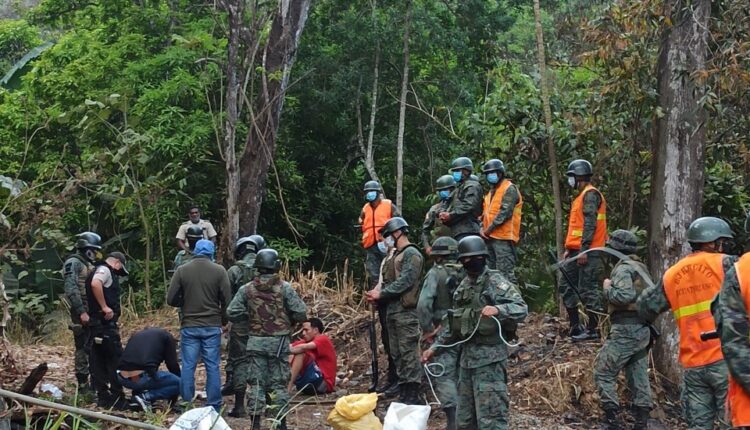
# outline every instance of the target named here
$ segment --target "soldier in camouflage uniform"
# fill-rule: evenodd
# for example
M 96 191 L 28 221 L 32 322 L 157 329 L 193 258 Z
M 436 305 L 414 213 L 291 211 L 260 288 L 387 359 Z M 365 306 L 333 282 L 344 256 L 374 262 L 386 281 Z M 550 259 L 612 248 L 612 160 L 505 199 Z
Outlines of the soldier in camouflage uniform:
M 723 280 L 734 264 L 736 257 L 723 254 L 724 243 L 734 237 L 728 224 L 719 218 L 703 217 L 692 222 L 687 232 L 687 239 L 693 251 L 667 270 L 657 286 L 647 288 L 638 299 L 637 305 L 640 316 L 651 323 L 659 314 L 669 309 L 673 311 L 680 336 L 680 361 L 684 369 L 681 390 L 681 397 L 684 415 L 691 429 L 712 429 L 717 419 L 721 428 L 728 428 L 724 419 L 724 408 L 727 395 L 728 372 L 721 350 L 721 345 L 718 339 L 702 341 L 699 333 L 716 330 L 708 305 L 719 291 Z
M 422 362 L 429 362 L 435 354 L 442 354 L 456 342 L 462 342 L 458 386 L 457 429 L 462 430 L 503 430 L 508 428 L 508 416 L 509 398 L 507 390 L 507 364 L 508 350 L 501 337 L 498 322 L 504 326 L 516 324 L 523 321 L 528 313 L 527 305 L 515 287 L 497 271 L 490 270 L 486 265 L 488 253 L 484 241 L 478 236 L 469 236 L 458 242 L 459 259 L 467 274 L 453 294 L 453 311 L 447 315 L 437 341 L 422 354 Z
M 71 320 L 70 328 L 73 332 L 75 348 L 74 364 L 76 377 L 80 390 L 90 390 L 89 381 L 89 364 L 87 347 L 90 335 L 90 316 L 88 312 L 88 304 L 85 289 L 85 281 L 94 268 L 93 263 L 101 259 L 101 239 L 98 234 L 91 232 L 84 232 L 79 235 L 76 243 L 77 253 L 70 255 L 63 264 L 64 286 L 65 296 L 69 305 Z
M 499 271 L 513 284 L 517 283 L 514 271 L 516 263 L 516 245 L 520 238 L 521 214 L 523 201 L 517 186 L 505 177 L 505 167 L 502 161 L 498 159 L 491 159 L 483 165 L 483 172 L 492 189 L 484 197 L 482 220 L 482 229 L 479 234 L 486 242 L 489 254 L 488 263 L 490 268 Z
M 639 317 L 636 308 L 636 300 L 646 286 L 645 282 L 635 267 L 639 267 L 645 274 L 649 271 L 636 255 L 637 239 L 632 232 L 625 230 L 616 230 L 609 238 L 607 246 L 629 256 L 631 261 L 619 261 L 612 270 L 610 279 L 604 279 L 604 296 L 608 303 L 611 325 L 609 336 L 605 342 L 596 359 L 594 374 L 601 405 L 605 413 L 605 429 L 618 430 L 623 427 L 617 415 L 620 409 L 618 400 L 617 387 L 618 374 L 624 369 L 635 412 L 635 429 L 646 429 L 652 402 L 648 372 L 648 359 L 647 355 L 650 338 L 650 330 L 646 322 Z
M 482 213 L 482 203 L 483 193 L 482 188 L 478 181 L 472 177 L 473 165 L 472 161 L 466 157 L 460 157 L 453 160 L 450 170 L 454 179 L 459 185 L 451 195 L 447 210 L 438 214 L 441 222 L 450 227 L 452 236 L 457 241 L 466 236 L 479 234 L 480 230 L 479 218 Z
M 380 289 L 376 288 L 366 293 L 367 299 L 372 302 L 377 301 L 378 307 L 387 306 L 387 323 L 391 356 L 396 365 L 400 391 L 400 402 L 407 404 L 420 404 L 420 386 L 422 371 L 419 361 L 419 348 L 420 330 L 416 310 L 423 265 L 423 258 L 416 245 L 409 242 L 408 235 L 408 225 L 402 217 L 395 217 L 388 221 L 381 231 L 381 235 L 389 244 L 389 248 L 395 248 L 394 256 L 383 263 L 384 280 L 394 280 L 383 284 Z
M 253 281 L 241 287 L 227 308 L 227 316 L 232 323 L 247 324 L 249 329 L 248 341 L 246 347 L 249 363 L 245 377 L 250 388 L 247 393 L 247 402 L 252 418 L 252 430 L 258 430 L 266 407 L 266 398 L 271 399 L 270 412 L 276 417 L 283 416 L 290 398 L 287 386 L 290 376 L 288 357 L 290 353 L 289 338 L 293 330 L 292 324 L 303 322 L 306 318 L 306 306 L 288 281 L 281 280 L 278 272 L 281 265 L 277 252 L 272 249 L 263 249 L 257 253 L 254 267 L 259 274 Z M 287 430 L 284 418 L 277 429 Z M 244 377 L 238 373 L 235 378 Z M 244 400 L 238 393 L 240 402 Z
M 176 270 L 180 266 L 189 262 L 193 259 L 193 251 L 198 240 L 203 239 L 203 231 L 200 225 L 195 225 L 187 228 L 186 236 L 188 243 L 189 250 L 181 249 L 177 254 L 174 260 L 173 269 Z
M 452 299 L 454 291 L 465 275 L 460 264 L 455 263 L 457 256 L 457 242 L 449 237 L 439 237 L 433 242 L 431 256 L 435 262 L 424 279 L 417 306 L 417 313 L 423 334 L 423 340 L 428 344 L 433 343 L 435 337 L 442 327 L 441 323 L 448 310 L 452 308 Z M 458 357 L 460 353 L 460 347 L 443 350 L 434 360 L 441 365 L 445 372 L 439 377 L 433 378 L 437 396 L 443 410 L 447 418 L 447 430 L 456 430 L 457 387 L 458 369 Z
M 426 254 L 430 256 L 431 248 L 430 244 L 438 237 L 451 236 L 450 228 L 444 225 L 438 216 L 440 212 L 447 211 L 451 194 L 456 187 L 456 183 L 451 175 L 442 175 L 436 182 L 436 190 L 440 201 L 429 208 L 422 227 L 422 245 Z

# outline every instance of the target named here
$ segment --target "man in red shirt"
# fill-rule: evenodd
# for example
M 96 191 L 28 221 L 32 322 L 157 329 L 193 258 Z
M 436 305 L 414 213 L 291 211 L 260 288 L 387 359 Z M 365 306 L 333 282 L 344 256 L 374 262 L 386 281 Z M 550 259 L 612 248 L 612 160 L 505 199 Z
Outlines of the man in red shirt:
M 290 349 L 291 376 L 288 386 L 290 393 L 295 388 L 305 394 L 323 394 L 333 392 L 337 370 L 337 360 L 334 346 L 327 335 L 322 334 L 324 327 L 322 321 L 317 318 L 311 318 L 303 322 L 302 333 L 303 339 L 293 342 Z

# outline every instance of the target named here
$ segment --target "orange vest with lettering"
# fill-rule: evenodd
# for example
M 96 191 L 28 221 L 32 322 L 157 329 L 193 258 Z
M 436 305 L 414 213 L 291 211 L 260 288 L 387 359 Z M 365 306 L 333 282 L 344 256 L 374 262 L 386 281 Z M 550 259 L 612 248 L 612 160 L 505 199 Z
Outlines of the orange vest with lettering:
M 368 248 L 374 245 L 379 241 L 380 235 L 379 231 L 392 216 L 392 202 L 387 199 L 382 199 L 375 209 L 368 203 L 365 204 L 363 208 L 364 218 L 362 222 L 361 227 L 363 233 L 362 238 L 362 244 L 364 248 Z
M 484 200 L 482 221 L 484 231 L 490 226 L 496 217 L 500 210 L 503 197 L 508 188 L 512 185 L 510 180 L 504 179 L 494 192 L 488 192 L 485 196 Z M 522 198 L 519 190 L 519 199 L 513 210 L 512 218 L 495 228 L 489 235 L 491 237 L 495 239 L 506 240 L 511 240 L 515 243 L 519 242 L 522 207 Z
M 733 427 L 743 427 L 750 426 L 750 394 L 745 391 L 740 384 L 734 381 L 730 374 L 727 399 L 727 403 L 731 416 L 731 422 Z M 736 274 L 739 282 L 740 290 L 746 309 L 750 311 L 750 253 L 747 253 L 735 263 Z
M 673 313 L 680 336 L 680 361 L 684 368 L 689 368 L 707 365 L 723 359 L 719 339 L 712 339 L 705 342 L 700 339 L 701 332 L 715 331 L 715 323 L 710 310 L 710 304 L 720 289 L 724 278 L 724 271 L 722 263 L 725 254 L 704 252 L 699 251 L 686 256 L 666 271 L 663 277 L 663 287 Z
M 568 231 L 565 243 L 565 248 L 572 250 L 580 250 L 582 240 L 584 224 L 584 216 L 583 209 L 584 197 L 587 192 L 593 191 L 599 194 L 601 201 L 600 205 L 597 211 L 597 219 L 595 231 L 590 247 L 592 248 L 605 246 L 607 238 L 606 201 L 599 190 L 589 184 L 582 191 L 573 202 L 571 208 L 568 225 Z

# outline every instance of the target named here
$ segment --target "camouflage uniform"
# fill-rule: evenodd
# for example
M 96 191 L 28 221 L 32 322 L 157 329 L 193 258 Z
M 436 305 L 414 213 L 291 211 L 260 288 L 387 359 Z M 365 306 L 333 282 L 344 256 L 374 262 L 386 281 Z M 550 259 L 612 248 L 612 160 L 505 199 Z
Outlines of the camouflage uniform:
M 441 201 L 430 207 L 425 217 L 422 227 L 421 242 L 423 249 L 428 249 L 435 238 L 445 236 L 451 236 L 451 232 L 450 228 L 443 224 L 438 217 L 439 213 L 448 210 L 448 201 Z
M 435 264 L 428 272 L 423 282 L 417 306 L 417 312 L 419 323 L 423 333 L 431 333 L 440 325 L 448 310 L 452 308 L 452 296 L 455 289 L 464 276 L 461 264 Z M 442 377 L 433 378 L 437 396 L 442 408 L 456 407 L 457 401 L 458 358 L 460 353 L 460 346 L 444 350 L 436 357 L 435 362 L 442 364 L 445 371 Z
M 487 260 L 490 268 L 499 271 L 510 281 L 515 285 L 517 282 L 514 271 L 516 263 L 516 247 L 513 241 L 489 238 L 486 242 L 489 255 Z M 512 183 L 505 192 L 502 198 L 500 210 L 493 221 L 486 231 L 492 231 L 506 222 L 511 222 L 514 210 L 519 201 L 519 193 L 517 187 Z M 494 193 L 497 188 L 496 186 L 489 192 Z
M 459 361 L 460 365 L 458 387 L 458 430 L 503 430 L 508 428 L 508 417 L 509 397 L 507 391 L 507 373 L 506 368 L 508 353 L 507 347 L 500 338 L 496 321 L 491 318 L 482 318 L 476 334 L 463 344 Z M 437 357 L 447 351 L 439 345 L 447 345 L 467 338 L 475 328 L 482 308 L 488 305 L 497 307 L 499 313 L 496 317 L 502 324 L 523 322 L 528 313 L 527 306 L 517 289 L 498 272 L 485 268 L 484 272 L 475 279 L 466 276 L 453 294 L 454 311 L 452 315 L 445 318 L 443 324 L 445 328 L 440 333 L 434 347 Z
M 246 375 L 247 371 L 248 359 L 246 349 L 249 333 L 249 328 L 247 324 L 247 318 L 239 322 L 233 322 L 229 331 L 228 354 L 225 370 L 228 375 L 232 375 L 232 380 L 226 382 L 227 386 L 232 386 L 235 392 L 244 391 L 246 384 L 246 377 L 234 377 L 234 374 L 241 375 Z M 256 273 L 253 267 L 255 261 L 256 253 L 249 252 L 243 256 L 244 257 L 227 270 L 233 297 L 236 295 L 242 285 L 247 284 L 255 278 Z
M 227 316 L 232 323 L 247 324 L 249 335 L 246 347 L 249 363 L 246 375 L 235 374 L 235 379 L 245 379 L 250 387 L 247 397 L 247 403 L 253 416 L 263 415 L 266 405 L 266 396 L 268 395 L 274 415 L 281 414 L 291 398 L 286 388 L 290 378 L 288 358 L 290 352 L 289 337 L 292 331 L 292 324 L 306 320 L 306 306 L 289 282 L 283 281 L 276 275 L 261 275 L 239 289 L 227 308 Z
M 478 181 L 467 177 L 451 194 L 448 205 L 448 212 L 450 217 L 444 224 L 450 227 L 453 238 L 459 240 L 465 236 L 478 234 L 480 230 L 480 225 L 478 217 L 482 215 L 483 197 L 483 191 L 481 186 Z
M 193 253 L 183 249 L 179 251 L 175 257 L 173 265 L 173 269 L 176 270 L 180 266 L 186 264 L 191 261 L 192 261 L 193 257 Z
M 596 359 L 594 374 L 602 409 L 618 409 L 617 380 L 619 372 L 624 368 L 633 406 L 651 410 L 652 402 L 648 372 L 648 363 L 647 350 L 650 339 L 650 330 L 644 321 L 638 317 L 635 305 L 638 296 L 644 288 L 644 282 L 633 266 L 638 265 L 648 274 L 648 270 L 636 255 L 630 255 L 631 262 L 620 261 L 613 269 L 611 275 L 612 286 L 603 293 L 609 304 L 609 311 L 612 324 L 609 335 Z
M 724 418 L 724 406 L 726 401 L 728 382 L 728 372 L 725 360 L 721 360 L 704 366 L 684 369 L 681 387 L 681 399 L 684 417 L 692 429 L 713 429 L 714 421 L 718 419 L 720 428 L 729 428 Z M 671 308 L 669 302 L 664 291 L 663 283 L 661 280 L 656 286 L 648 288 L 641 295 L 637 302 L 638 311 L 641 317 L 648 321 L 654 321 L 659 314 Z M 725 255 L 723 261 L 723 267 L 725 274 L 730 271 L 737 257 Z
M 80 319 L 81 314 L 88 311 L 88 306 L 85 289 L 85 282 L 94 267 L 85 258 L 79 254 L 72 254 L 64 263 L 63 268 L 65 296 L 70 306 L 71 323 L 70 327 L 73 332 L 75 348 L 74 360 L 74 364 L 76 376 L 80 383 L 88 379 L 89 373 L 89 369 L 88 350 L 87 346 L 90 335 L 90 327 L 87 325 L 83 325 Z

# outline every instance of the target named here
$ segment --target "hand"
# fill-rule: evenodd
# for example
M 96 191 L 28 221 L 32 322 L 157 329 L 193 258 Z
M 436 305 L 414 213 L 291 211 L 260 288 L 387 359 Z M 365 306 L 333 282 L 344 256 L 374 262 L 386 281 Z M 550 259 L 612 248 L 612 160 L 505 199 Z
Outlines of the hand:
M 102 309 L 104 316 L 105 321 L 106 320 L 110 320 L 114 317 L 114 313 L 112 309 L 110 307 L 106 306 Z
M 434 341 L 435 336 L 437 335 L 442 328 L 442 327 L 443 326 L 439 325 L 432 331 L 424 334 L 422 338 L 422 340 L 426 342 L 428 344 L 432 344 Z
M 289 394 L 295 394 L 295 387 L 293 383 L 291 382 L 290 382 L 287 387 L 287 390 Z
M 584 266 L 587 264 L 588 258 L 588 254 L 580 254 L 577 258 L 577 264 L 580 266 Z
M 82 312 L 79 317 L 82 325 L 87 326 L 90 320 L 90 317 L 88 313 L 86 312 Z
M 381 296 L 381 291 L 379 288 L 375 288 L 365 293 L 366 297 L 366 299 L 370 302 L 374 302 L 379 300 Z
M 480 231 L 479 236 L 485 240 L 489 240 L 489 233 L 485 231 Z
M 612 284 L 612 283 L 611 279 L 607 278 L 608 279 L 604 279 L 603 284 L 603 289 L 606 289 L 604 290 L 611 288 Z
M 497 307 L 488 305 L 483 308 L 481 312 L 481 316 L 484 317 L 491 317 L 496 316 L 500 313 Z
M 562 257 L 563 259 L 567 259 L 569 255 L 569 251 L 567 250 L 565 250 Z
M 421 360 L 422 364 L 430 362 L 434 354 L 434 350 L 431 348 L 426 350 L 422 353 Z
M 429 247 L 425 247 L 424 250 L 426 255 L 430 255 L 432 250 L 432 248 L 428 246 Z
M 440 212 L 438 216 L 441 221 L 444 222 L 448 221 L 450 217 L 449 213 L 447 212 Z
M 227 324 L 226 324 L 221 327 L 222 331 L 222 333 L 227 333 L 229 330 L 231 326 L 231 324 L 229 323 Z

